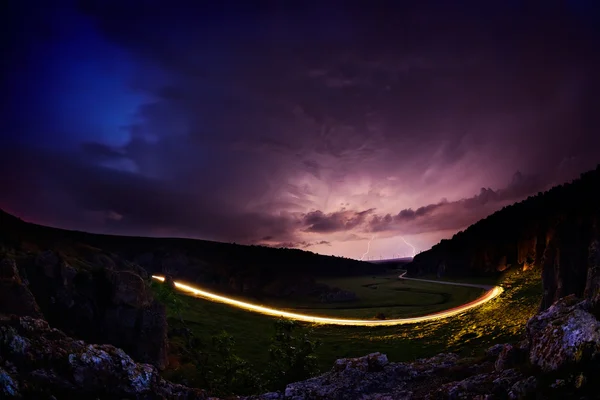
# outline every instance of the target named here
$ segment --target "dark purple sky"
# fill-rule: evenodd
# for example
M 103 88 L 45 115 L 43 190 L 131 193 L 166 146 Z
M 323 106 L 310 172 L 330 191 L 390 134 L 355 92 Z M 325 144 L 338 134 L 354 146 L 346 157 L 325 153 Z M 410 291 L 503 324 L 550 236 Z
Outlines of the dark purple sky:
M 525 6 L 516 1 L 364 1 L 360 2 L 304 1 L 31 1 L 14 1 L 2 6 L 2 23 L 11 33 L 3 38 L 2 107 L 0 111 L 0 207 L 27 220 L 68 228 L 110 233 L 192 237 L 230 242 L 293 246 L 321 253 L 360 258 L 371 238 L 370 256 L 412 255 L 408 242 L 421 251 L 505 205 L 572 178 L 600 162 L 600 15 L 594 1 L 563 1 L 561 6 Z

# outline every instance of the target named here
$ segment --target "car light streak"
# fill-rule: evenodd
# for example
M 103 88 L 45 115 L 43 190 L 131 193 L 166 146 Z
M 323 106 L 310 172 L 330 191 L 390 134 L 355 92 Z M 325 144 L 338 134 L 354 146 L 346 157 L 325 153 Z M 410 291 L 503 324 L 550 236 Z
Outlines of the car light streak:
M 344 319 L 338 318 L 333 318 L 295 313 L 262 306 L 237 300 L 205 291 L 179 282 L 174 282 L 176 288 L 183 292 L 212 301 L 230 305 L 235 307 L 269 316 L 277 317 L 318 324 L 342 325 L 353 326 L 385 326 L 417 323 L 436 320 L 451 317 L 483 304 L 495 298 L 503 292 L 502 287 L 496 286 L 489 290 L 484 295 L 473 301 L 451 309 L 419 317 L 383 320 Z M 166 279 L 162 276 L 153 275 L 152 278 L 162 282 Z

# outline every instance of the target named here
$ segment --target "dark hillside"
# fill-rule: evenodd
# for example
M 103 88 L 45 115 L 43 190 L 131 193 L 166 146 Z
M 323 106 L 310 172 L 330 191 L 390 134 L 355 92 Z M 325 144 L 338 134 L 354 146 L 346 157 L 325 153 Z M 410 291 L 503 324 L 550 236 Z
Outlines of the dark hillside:
M 571 183 L 557 186 L 544 193 L 539 193 L 511 206 L 506 207 L 453 236 L 451 240 L 444 240 L 427 251 L 417 255 L 412 263 L 406 267 L 411 275 L 430 274 L 457 276 L 493 275 L 508 268 L 528 269 L 537 266 L 541 266 L 545 292 L 541 308 L 545 308 L 559 298 L 572 294 L 582 296 L 586 288 L 586 278 L 591 271 L 589 265 L 589 248 L 600 236 L 600 164 L 596 169 L 585 173 Z
M 295 249 L 281 249 L 188 239 L 133 237 L 93 234 L 47 227 L 25 222 L 0 210 L 0 244 L 22 253 L 52 250 L 60 253 L 71 263 L 111 264 L 116 263 L 134 263 L 155 274 L 171 274 L 182 279 L 214 286 L 228 291 L 260 294 L 263 288 L 270 287 L 271 292 L 277 292 L 279 287 L 287 287 L 286 291 L 308 290 L 315 277 L 366 274 L 381 271 L 384 267 L 345 258 L 319 255 L 314 253 Z M 277 295 L 282 293 L 269 293 Z

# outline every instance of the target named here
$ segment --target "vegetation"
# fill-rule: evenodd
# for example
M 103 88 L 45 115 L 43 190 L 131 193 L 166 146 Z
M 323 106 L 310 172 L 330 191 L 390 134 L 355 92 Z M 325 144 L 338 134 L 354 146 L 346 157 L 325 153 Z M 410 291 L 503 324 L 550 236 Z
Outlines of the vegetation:
M 285 320 L 277 320 L 275 327 L 276 332 L 272 339 L 269 349 L 269 364 L 267 370 L 268 384 L 271 389 L 283 389 L 287 383 L 303 380 L 311 376 L 316 375 L 319 371 L 317 358 L 315 353 L 321 343 L 312 338 L 312 331 L 308 330 L 302 330 L 298 333 L 299 324 L 293 321 Z
M 492 344 L 519 340 L 523 332 L 525 323 L 538 309 L 541 292 L 540 270 L 509 270 L 500 276 L 499 282 L 506 290 L 502 295 L 478 308 L 452 318 L 420 324 L 383 327 L 356 327 L 302 324 L 294 323 L 290 333 L 285 333 L 285 323 L 277 323 L 276 319 L 177 293 L 183 304 L 182 316 L 191 333 L 202 343 L 211 343 L 213 336 L 218 335 L 224 330 L 234 339 L 231 343 L 231 351 L 252 366 L 254 371 L 268 371 L 275 355 L 285 354 L 287 358 L 281 364 L 289 366 L 288 371 L 303 371 L 306 377 L 318 369 L 327 371 L 338 358 L 363 356 L 368 353 L 379 351 L 386 354 L 393 361 L 407 361 L 434 355 L 440 352 L 458 352 L 464 355 L 479 355 Z M 174 334 L 170 337 L 173 354 L 173 364 L 165 373 L 169 379 L 185 383 L 193 383 L 199 374 L 192 361 L 184 356 L 181 347 L 183 340 L 181 335 Z M 244 388 L 237 393 L 257 392 L 257 386 L 264 390 L 273 390 L 297 379 L 299 372 L 289 372 L 271 380 L 264 379 L 261 385 Z M 175 333 L 182 326 L 176 313 L 169 308 L 169 324 Z M 274 341 L 289 351 L 272 350 Z M 210 370 L 214 365 L 209 356 L 203 365 Z M 214 354 L 216 350 L 205 347 L 205 351 Z M 298 358 L 305 361 L 294 362 Z
M 442 269 L 446 275 L 462 276 L 493 275 L 498 271 L 510 266 L 536 266 L 541 267 L 550 237 L 557 237 L 564 252 L 565 248 L 569 250 L 569 259 L 576 260 L 579 267 L 571 268 L 569 273 L 577 275 L 585 273 L 585 259 L 590 241 L 595 229 L 594 223 L 600 216 L 600 164 L 596 169 L 585 173 L 572 182 L 556 186 L 551 189 L 504 208 L 470 226 L 465 230 L 457 233 L 449 240 L 443 240 L 427 251 L 416 256 L 413 262 L 406 267 L 410 274 L 435 274 Z M 576 284 L 572 291 L 580 296 L 581 289 Z
M 472 301 L 484 293 L 483 289 L 472 287 L 445 285 L 440 285 L 433 283 L 398 279 L 399 271 L 394 271 L 388 274 L 334 278 L 322 278 L 317 281 L 333 288 L 337 288 L 351 292 L 357 295 L 356 300 L 335 302 L 324 302 L 317 296 L 296 297 L 294 300 L 273 298 L 265 299 L 260 303 L 280 308 L 299 311 L 309 314 L 334 317 L 369 319 L 381 314 L 388 318 L 404 318 L 428 314 L 451 308 Z M 257 301 L 251 297 L 244 297 L 250 301 Z

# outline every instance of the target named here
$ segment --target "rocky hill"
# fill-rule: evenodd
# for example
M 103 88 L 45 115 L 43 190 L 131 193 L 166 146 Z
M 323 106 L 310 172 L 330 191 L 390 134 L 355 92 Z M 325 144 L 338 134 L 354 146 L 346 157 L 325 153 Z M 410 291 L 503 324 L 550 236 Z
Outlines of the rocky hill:
M 432 274 L 458 276 L 492 275 L 508 268 L 542 268 L 542 277 L 544 284 L 544 294 L 541 307 L 546 310 L 554 301 L 571 294 L 584 296 L 588 274 L 592 273 L 588 261 L 590 243 L 600 235 L 600 164 L 595 170 L 582 174 L 580 178 L 570 183 L 564 184 L 505 208 L 474 224 L 449 240 L 443 240 L 431 249 L 416 256 L 412 263 L 406 267 L 410 275 Z

